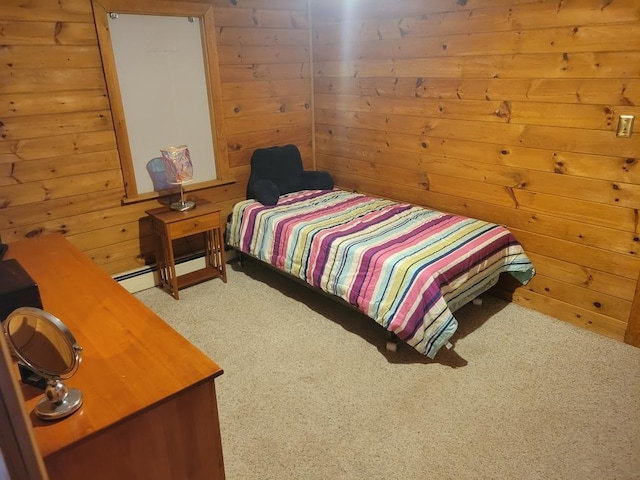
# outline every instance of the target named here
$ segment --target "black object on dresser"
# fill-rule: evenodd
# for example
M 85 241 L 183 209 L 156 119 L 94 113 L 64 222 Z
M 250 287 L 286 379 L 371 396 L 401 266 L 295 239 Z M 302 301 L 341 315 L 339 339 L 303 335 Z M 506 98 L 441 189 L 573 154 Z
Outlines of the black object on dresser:
M 0 261 L 0 322 L 4 322 L 9 315 L 16 309 L 20 307 L 28 307 L 43 308 L 38 286 L 16 259 L 12 259 Z M 46 387 L 46 380 L 34 372 L 26 366 L 19 363 L 19 372 L 22 381 L 42 389 Z
M 42 304 L 37 284 L 34 281 L 19 263 L 16 259 L 12 259 L 0 261 L 0 320 L 4 321 L 11 312 L 20 307 L 31 307 L 42 308 Z

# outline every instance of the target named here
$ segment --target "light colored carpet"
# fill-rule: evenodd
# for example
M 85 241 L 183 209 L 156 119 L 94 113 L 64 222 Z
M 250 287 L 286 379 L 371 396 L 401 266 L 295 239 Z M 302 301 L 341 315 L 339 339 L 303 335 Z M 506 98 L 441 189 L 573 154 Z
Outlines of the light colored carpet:
M 404 344 L 394 353 L 385 350 L 386 332 L 373 321 L 252 261 L 242 266 L 229 264 L 227 285 L 216 279 L 181 291 L 179 302 L 159 289 L 146 290 L 135 295 L 225 369 L 217 388 L 227 480 L 430 479 L 640 479 L 640 350 L 487 295 L 482 306 L 467 305 L 456 314 L 460 324 L 453 350 L 441 350 L 433 362 Z

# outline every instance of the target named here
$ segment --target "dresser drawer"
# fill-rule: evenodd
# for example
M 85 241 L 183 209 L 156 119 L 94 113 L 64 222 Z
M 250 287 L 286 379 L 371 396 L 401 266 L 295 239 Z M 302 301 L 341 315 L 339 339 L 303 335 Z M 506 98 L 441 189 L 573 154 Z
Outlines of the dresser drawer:
M 168 234 L 170 238 L 178 238 L 195 234 L 214 229 L 220 227 L 220 217 L 219 212 L 214 212 L 209 214 L 179 221 L 167 224 Z

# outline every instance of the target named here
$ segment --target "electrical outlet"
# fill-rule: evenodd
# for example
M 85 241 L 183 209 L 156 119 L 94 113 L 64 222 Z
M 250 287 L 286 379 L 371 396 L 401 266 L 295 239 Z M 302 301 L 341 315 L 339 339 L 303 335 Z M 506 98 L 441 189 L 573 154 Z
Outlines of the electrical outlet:
M 616 134 L 616 136 L 621 137 L 630 137 L 632 133 L 633 129 L 634 117 L 633 115 L 620 115 L 619 118 Z

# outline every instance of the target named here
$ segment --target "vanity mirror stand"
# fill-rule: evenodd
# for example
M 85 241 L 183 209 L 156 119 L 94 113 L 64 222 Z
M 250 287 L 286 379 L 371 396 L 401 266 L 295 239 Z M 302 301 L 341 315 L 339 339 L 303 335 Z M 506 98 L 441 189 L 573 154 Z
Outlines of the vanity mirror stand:
M 5 337 L 10 348 L 21 364 L 46 380 L 45 393 L 35 406 L 35 414 L 42 420 L 56 420 L 69 416 L 82 406 L 82 394 L 78 389 L 68 388 L 63 381 L 73 376 L 80 364 L 82 350 L 65 324 L 53 315 L 41 309 L 33 307 L 20 307 L 13 311 L 3 323 Z

